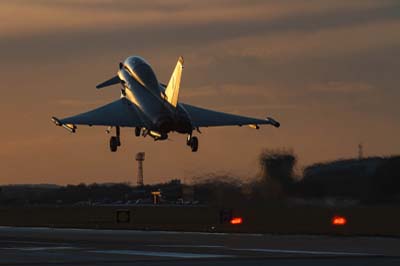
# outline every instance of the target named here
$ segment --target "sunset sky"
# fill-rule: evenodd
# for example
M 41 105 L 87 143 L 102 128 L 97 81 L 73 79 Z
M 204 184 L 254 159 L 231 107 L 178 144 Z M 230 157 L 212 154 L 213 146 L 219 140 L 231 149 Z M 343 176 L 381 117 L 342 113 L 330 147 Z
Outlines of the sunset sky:
M 188 181 L 192 178 L 210 173 L 228 173 L 245 178 L 256 176 L 258 170 L 257 156 L 265 148 L 292 148 L 299 158 L 299 169 L 310 163 L 357 156 L 357 146 L 362 141 L 366 156 L 400 154 L 400 0 L 343 0 L 243 1 L 227 0 L 183 1 L 37 0 L 0 1 L 0 114 L 2 122 L 0 160 L 0 184 L 27 183 L 135 182 L 136 172 L 135 154 L 140 151 L 146 152 L 146 160 L 144 164 L 145 182 L 152 183 L 178 178 Z M 271 116 L 281 122 L 281 129 L 265 126 L 258 130 L 237 127 L 205 128 L 199 136 L 199 153 L 192 153 L 185 143 L 186 135 L 170 134 L 171 141 L 155 142 L 150 138 L 135 138 L 133 129 L 122 129 L 122 146 L 117 153 L 111 153 L 108 146 L 109 136 L 105 132 L 105 127 L 78 127 L 77 134 L 71 134 L 51 123 L 51 116 L 63 117 L 82 112 L 110 102 L 119 97 L 119 86 L 97 91 L 95 85 L 115 75 L 119 62 L 131 55 L 141 55 L 151 64 L 161 82 L 167 83 L 180 54 L 186 59 L 179 100 L 192 104 L 233 113 L 259 117 Z

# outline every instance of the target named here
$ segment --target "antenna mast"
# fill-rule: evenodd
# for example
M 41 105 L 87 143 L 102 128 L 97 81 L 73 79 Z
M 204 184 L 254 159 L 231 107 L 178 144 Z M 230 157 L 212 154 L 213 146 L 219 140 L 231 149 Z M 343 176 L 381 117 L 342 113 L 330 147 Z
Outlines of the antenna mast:
M 137 153 L 135 158 L 138 163 L 138 169 L 137 182 L 137 186 L 143 186 L 144 184 L 143 167 L 143 162 L 145 159 L 145 154 L 144 152 L 141 152 Z

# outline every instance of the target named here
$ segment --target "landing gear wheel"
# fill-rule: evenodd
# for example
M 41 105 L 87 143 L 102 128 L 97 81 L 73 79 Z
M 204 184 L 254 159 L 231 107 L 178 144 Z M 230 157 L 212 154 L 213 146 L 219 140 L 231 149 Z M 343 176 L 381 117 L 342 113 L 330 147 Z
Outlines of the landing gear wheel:
M 192 137 L 190 141 L 190 144 L 192 152 L 196 152 L 198 149 L 198 138 L 196 137 Z
M 110 148 L 111 152 L 116 152 L 119 145 L 120 145 L 120 141 L 119 140 L 116 136 L 112 136 L 110 139 Z
M 135 130 L 135 136 L 139 137 L 141 132 L 141 128 L 140 127 L 136 127 Z

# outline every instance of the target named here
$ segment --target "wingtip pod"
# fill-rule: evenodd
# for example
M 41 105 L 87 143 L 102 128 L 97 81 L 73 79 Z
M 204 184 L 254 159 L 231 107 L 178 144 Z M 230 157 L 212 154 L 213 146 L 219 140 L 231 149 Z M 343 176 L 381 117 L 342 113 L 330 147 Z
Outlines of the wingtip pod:
M 52 119 L 53 123 L 58 126 L 61 126 L 69 131 L 69 132 L 74 133 L 76 132 L 76 128 L 78 128 L 73 124 L 64 124 L 57 118 L 53 116 Z
M 54 124 L 58 126 L 61 126 L 62 124 L 59 119 L 53 116 L 51 119 Z
M 274 119 L 270 117 L 267 117 L 267 119 L 270 123 L 272 125 L 277 128 L 281 127 L 280 126 L 280 123 Z

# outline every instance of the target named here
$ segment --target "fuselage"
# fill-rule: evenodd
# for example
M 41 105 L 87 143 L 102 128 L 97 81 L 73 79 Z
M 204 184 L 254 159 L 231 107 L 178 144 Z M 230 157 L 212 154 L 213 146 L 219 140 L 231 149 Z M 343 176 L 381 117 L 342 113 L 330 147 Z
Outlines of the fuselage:
M 118 75 L 123 86 L 121 92 L 124 97 L 137 106 L 142 112 L 140 115 L 150 135 L 160 140 L 168 138 L 168 132 L 175 131 L 181 133 L 191 133 L 193 129 L 190 118 L 186 110 L 179 104 L 175 107 L 170 104 L 166 99 L 165 92 L 165 87 L 159 83 L 154 72 L 149 64 L 143 58 L 135 56 L 130 56 L 121 64 L 118 71 Z

